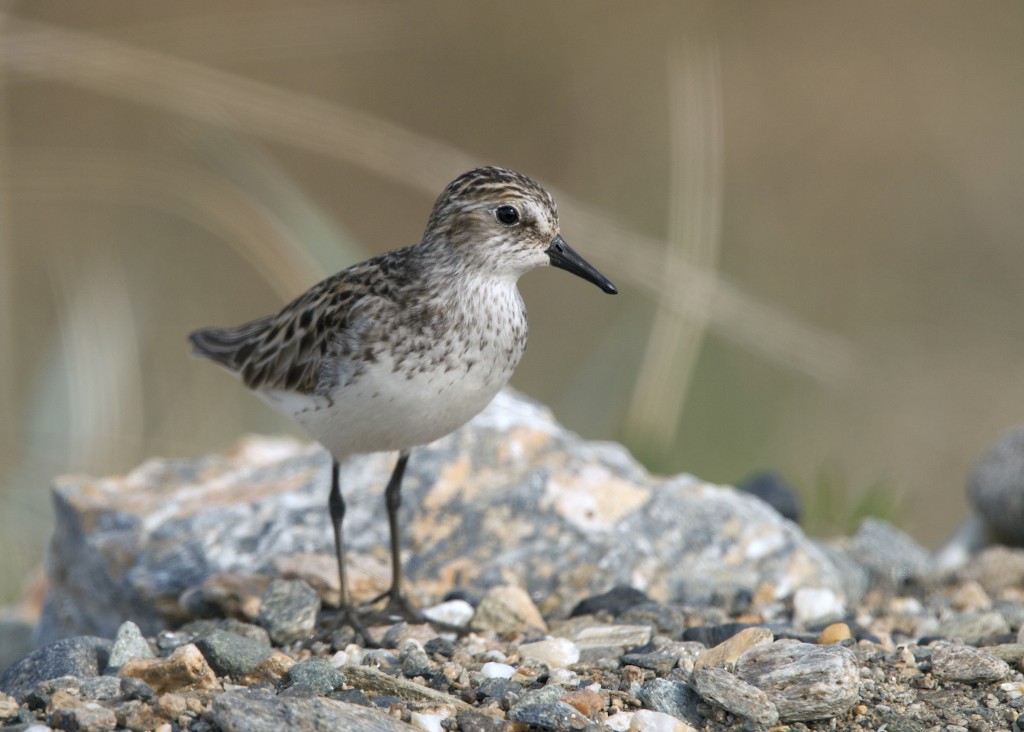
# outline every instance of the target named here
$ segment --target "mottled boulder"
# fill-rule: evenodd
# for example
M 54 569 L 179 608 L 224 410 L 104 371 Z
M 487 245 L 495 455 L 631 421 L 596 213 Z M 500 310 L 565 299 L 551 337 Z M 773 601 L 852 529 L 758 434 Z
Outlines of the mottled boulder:
M 544 601 L 541 612 L 567 615 L 578 600 L 622 584 L 638 587 L 654 599 L 697 603 L 757 589 L 776 599 L 788 597 L 800 586 L 843 591 L 831 561 L 797 527 L 756 498 L 685 475 L 668 478 L 650 476 L 620 445 L 587 442 L 556 423 L 547 409 L 512 392 L 505 392 L 464 429 L 414 452 L 406 475 L 401 513 L 407 573 L 412 593 L 423 603 L 435 601 L 456 586 L 479 592 L 500 585 L 517 584 Z M 122 621 L 131 618 L 147 635 L 189 618 L 179 597 L 213 575 L 226 572 L 274 574 L 274 559 L 293 554 L 331 554 L 333 541 L 326 507 L 330 460 L 319 446 L 294 440 L 249 437 L 227 453 L 190 460 L 152 460 L 123 477 L 58 479 L 54 489 L 57 523 L 47 562 L 51 584 L 38 637 L 42 641 L 83 633 L 113 636 Z M 387 529 L 382 493 L 395 456 L 380 454 L 354 457 L 342 467 L 342 484 L 347 503 L 346 530 L 356 597 L 362 600 L 386 588 Z

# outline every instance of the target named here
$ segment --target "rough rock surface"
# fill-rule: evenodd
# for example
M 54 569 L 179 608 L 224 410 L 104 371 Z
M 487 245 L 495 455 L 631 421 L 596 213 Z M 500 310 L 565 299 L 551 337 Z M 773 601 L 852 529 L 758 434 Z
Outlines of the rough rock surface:
M 945 578 L 913 540 L 889 525 L 870 521 L 854 540 L 815 545 L 760 501 L 685 476 L 662 481 L 645 475 L 619 447 L 587 444 L 560 430 L 540 407 L 505 394 L 494 407 L 467 429 L 424 450 L 404 505 L 411 585 L 419 601 L 444 602 L 426 611 L 467 625 L 461 634 L 424 625 L 370 626 L 376 647 L 365 648 L 328 608 L 337 598 L 325 506 L 326 457 L 316 449 L 288 441 L 248 440 L 232 454 L 193 461 L 153 461 L 124 479 L 62 481 L 57 498 L 61 521 L 51 554 L 51 592 L 40 638 L 92 627 L 115 641 L 84 635 L 51 642 L 0 671 L 0 729 L 131 730 L 401 730 L 483 732 L 541 730 L 718 732 L 761 729 L 832 731 L 1020 732 L 1024 707 L 1024 549 L 988 549 Z M 379 490 L 389 468 L 386 458 L 364 458 L 345 466 L 357 597 L 371 597 L 389 581 Z
M 544 407 L 506 391 L 463 430 L 413 453 L 406 476 L 401 514 L 407 573 L 419 598 L 433 603 L 456 586 L 475 592 L 506 583 L 526 588 L 532 597 L 543 597 L 542 612 L 567 612 L 579 599 L 621 584 L 639 587 L 655 600 L 708 601 L 759 588 L 779 601 L 805 586 L 844 592 L 831 561 L 795 526 L 759 500 L 729 488 L 706 484 L 687 474 L 668 479 L 650 476 L 619 445 L 586 442 L 560 427 Z M 319 446 L 280 439 L 248 438 L 229 453 L 192 460 L 152 460 L 123 478 L 61 478 L 54 487 L 57 526 L 48 561 L 51 584 L 38 634 L 39 643 L 81 633 L 109 636 L 129 617 L 147 634 L 188 618 L 180 597 L 221 572 L 272 574 L 274 561 L 293 554 L 331 554 L 333 541 L 326 506 L 330 460 Z M 356 597 L 374 596 L 386 588 L 386 523 L 382 495 L 393 455 L 355 457 L 342 468 L 342 484 L 347 503 L 346 526 Z

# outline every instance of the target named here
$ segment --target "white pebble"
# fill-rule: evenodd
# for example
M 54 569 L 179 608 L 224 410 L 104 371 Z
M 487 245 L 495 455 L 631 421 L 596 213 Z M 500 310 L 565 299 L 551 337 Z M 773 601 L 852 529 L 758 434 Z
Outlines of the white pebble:
M 451 600 L 425 609 L 421 611 L 424 616 L 430 620 L 454 626 L 463 627 L 467 626 L 475 613 L 474 607 L 464 600 Z
M 563 668 L 578 662 L 580 657 L 580 649 L 571 641 L 564 638 L 553 638 L 545 640 L 519 645 L 519 653 L 524 658 L 533 658 L 541 661 L 553 668 Z
M 514 667 L 508 664 L 492 662 L 487 662 L 481 668 L 481 674 L 486 678 L 511 678 L 515 671 Z
M 629 732 L 631 722 L 635 712 L 618 712 L 605 720 L 604 725 L 616 732 Z
M 350 664 L 349 655 L 346 651 L 338 651 L 328 659 L 329 663 L 335 668 L 339 668 Z
M 845 606 L 841 598 L 833 591 L 821 588 L 801 588 L 796 591 L 793 598 L 794 614 L 794 623 L 801 624 L 806 624 L 833 618 L 841 618 L 845 613 Z
M 640 710 L 634 713 L 628 731 L 633 732 L 697 732 L 693 727 L 666 713 L 648 710 Z
M 1021 698 L 1024 694 L 1024 682 L 1016 681 L 999 684 L 999 689 L 1005 693 L 1008 700 L 1013 700 Z
M 410 721 L 413 726 L 424 732 L 444 732 L 442 725 L 443 717 L 439 714 L 428 714 L 417 712 L 412 712 L 410 716 Z

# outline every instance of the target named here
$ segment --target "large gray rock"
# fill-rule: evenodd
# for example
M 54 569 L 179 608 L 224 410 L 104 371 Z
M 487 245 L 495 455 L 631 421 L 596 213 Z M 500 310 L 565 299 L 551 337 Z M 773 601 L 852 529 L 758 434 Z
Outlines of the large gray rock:
M 567 614 L 577 601 L 622 583 L 640 587 L 654 599 L 699 602 L 741 590 L 770 587 L 776 598 L 789 597 L 799 586 L 843 590 L 832 563 L 789 521 L 755 498 L 684 475 L 666 479 L 648 475 L 620 445 L 588 442 L 558 426 L 546 408 L 506 391 L 464 429 L 413 453 L 406 476 L 401 516 L 407 571 L 413 594 L 422 600 L 438 599 L 455 585 L 477 591 L 501 584 L 518 584 L 545 600 L 543 611 Z M 112 636 L 123 619 L 131 618 L 149 635 L 185 618 L 178 600 L 183 591 L 220 572 L 272 572 L 275 558 L 302 553 L 331 553 L 333 541 L 326 507 L 330 461 L 321 447 L 292 440 L 249 437 L 228 453 L 191 460 L 151 460 L 124 477 L 58 479 L 54 491 L 57 523 L 48 558 L 50 589 L 38 634 L 41 641 L 82 633 Z M 342 485 L 348 508 L 345 524 L 357 600 L 371 593 L 358 580 L 360 563 L 383 567 L 374 578 L 381 590 L 386 586 L 387 530 L 382 495 L 394 455 L 353 457 L 342 468 Z
M 1003 434 L 997 441 L 980 459 L 970 475 L 967 486 L 969 499 L 990 528 L 1001 542 L 1014 546 L 1024 546 L 1024 426 L 1018 426 Z

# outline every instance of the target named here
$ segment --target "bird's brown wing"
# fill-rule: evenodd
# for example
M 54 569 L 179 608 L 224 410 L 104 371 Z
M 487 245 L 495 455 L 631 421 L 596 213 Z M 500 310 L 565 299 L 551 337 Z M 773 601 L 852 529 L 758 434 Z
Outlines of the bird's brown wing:
M 209 359 L 240 375 L 247 387 L 254 390 L 283 390 L 307 394 L 327 393 L 333 385 L 352 376 L 347 372 L 358 368 L 359 359 L 347 357 L 362 352 L 375 337 L 380 337 L 380 323 L 386 321 L 385 312 L 399 307 L 395 295 L 398 289 L 388 265 L 392 255 L 383 256 L 349 268 L 317 284 L 278 313 L 234 327 L 200 329 L 189 335 L 195 354 Z

